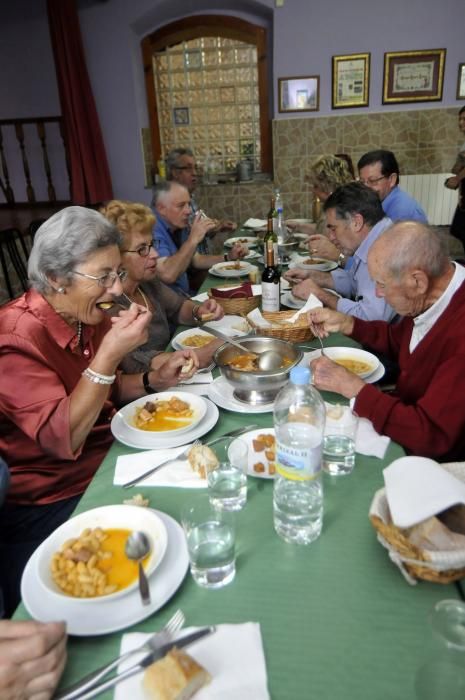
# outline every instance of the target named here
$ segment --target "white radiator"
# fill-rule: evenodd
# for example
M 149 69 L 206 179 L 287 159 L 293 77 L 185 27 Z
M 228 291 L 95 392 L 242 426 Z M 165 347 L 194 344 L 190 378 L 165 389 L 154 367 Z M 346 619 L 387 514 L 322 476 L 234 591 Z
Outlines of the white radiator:
M 433 225 L 450 225 L 457 205 L 458 197 L 458 192 L 444 187 L 444 181 L 452 174 L 448 173 L 442 173 L 440 174 L 416 175 L 401 175 L 400 182 L 401 188 L 406 191 L 420 203 L 426 213 L 429 223 Z

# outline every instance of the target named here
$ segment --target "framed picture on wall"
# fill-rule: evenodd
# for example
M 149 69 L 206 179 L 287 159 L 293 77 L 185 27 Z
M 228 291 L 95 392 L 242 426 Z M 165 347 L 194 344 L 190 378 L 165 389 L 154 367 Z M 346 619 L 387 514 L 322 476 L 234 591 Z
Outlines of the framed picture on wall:
M 278 78 L 278 98 L 279 102 L 278 106 L 279 112 L 295 112 L 318 111 L 319 107 L 319 76 L 302 76 L 298 77 Z
M 332 108 L 359 107 L 368 106 L 369 100 L 370 58 L 370 53 L 355 54 L 336 56 L 332 56 Z
M 393 103 L 437 101 L 442 99 L 444 69 L 446 53 L 446 49 L 436 49 L 432 50 L 384 53 L 384 64 L 383 103 Z
M 465 63 L 461 63 L 458 68 L 458 72 L 457 91 L 456 99 L 460 100 L 465 99 Z

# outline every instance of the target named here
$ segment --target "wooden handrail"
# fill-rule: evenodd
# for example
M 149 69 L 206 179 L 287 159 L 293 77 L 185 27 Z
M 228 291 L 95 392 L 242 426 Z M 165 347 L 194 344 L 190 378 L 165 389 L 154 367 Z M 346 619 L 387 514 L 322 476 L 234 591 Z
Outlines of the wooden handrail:
M 63 146 L 63 155 L 68 174 L 68 180 L 70 184 L 70 170 L 62 117 L 58 116 L 46 116 L 44 117 L 34 117 L 7 119 L 0 119 L 0 191 L 7 201 L 2 206 L 10 206 L 29 204 L 44 204 L 57 202 L 55 186 L 53 180 L 53 174 L 48 153 L 47 124 L 58 124 Z M 11 181 L 10 173 L 13 169 L 8 165 L 4 144 L 4 135 L 1 130 L 7 127 L 13 127 L 18 146 L 18 157 L 21 163 L 26 186 L 27 202 L 19 202 L 14 192 L 14 185 Z M 31 125 L 35 125 L 37 137 L 40 143 L 41 157 L 41 164 L 39 169 L 36 162 L 32 161 L 35 168 L 31 168 L 31 158 L 37 158 L 37 150 L 32 156 L 28 152 L 28 144 L 24 134 L 24 125 Z M 36 201 L 35 189 L 38 183 L 33 183 L 31 179 L 31 172 L 42 172 L 46 181 L 47 200 Z M 65 202 L 70 201 L 69 197 Z

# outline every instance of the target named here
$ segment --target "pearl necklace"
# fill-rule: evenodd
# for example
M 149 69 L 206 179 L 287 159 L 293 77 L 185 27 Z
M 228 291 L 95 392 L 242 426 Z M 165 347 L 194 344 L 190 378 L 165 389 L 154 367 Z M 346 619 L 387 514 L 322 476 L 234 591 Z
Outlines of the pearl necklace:
M 77 345 L 80 346 L 81 346 L 82 328 L 82 323 L 79 319 L 77 326 Z
M 147 297 L 145 295 L 140 287 L 139 287 L 135 290 L 139 292 L 144 302 L 145 307 L 147 311 L 149 310 L 149 306 Z M 125 293 L 123 291 L 123 296 L 131 303 L 137 303 L 132 299 Z

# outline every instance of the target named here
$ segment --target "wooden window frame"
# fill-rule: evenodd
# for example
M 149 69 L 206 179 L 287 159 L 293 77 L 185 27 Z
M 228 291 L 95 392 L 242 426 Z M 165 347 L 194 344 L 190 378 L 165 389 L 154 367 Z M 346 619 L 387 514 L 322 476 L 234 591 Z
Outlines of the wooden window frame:
M 173 22 L 158 29 L 143 39 L 141 43 L 151 138 L 153 163 L 156 164 L 161 157 L 161 145 L 159 119 L 156 100 L 153 66 L 153 54 L 169 46 L 201 37 L 214 37 L 219 36 L 252 44 L 257 48 L 257 61 L 260 122 L 260 155 L 261 169 L 263 173 L 272 174 L 271 123 L 269 110 L 268 87 L 269 81 L 267 59 L 267 33 L 265 28 L 228 15 L 197 15 Z

